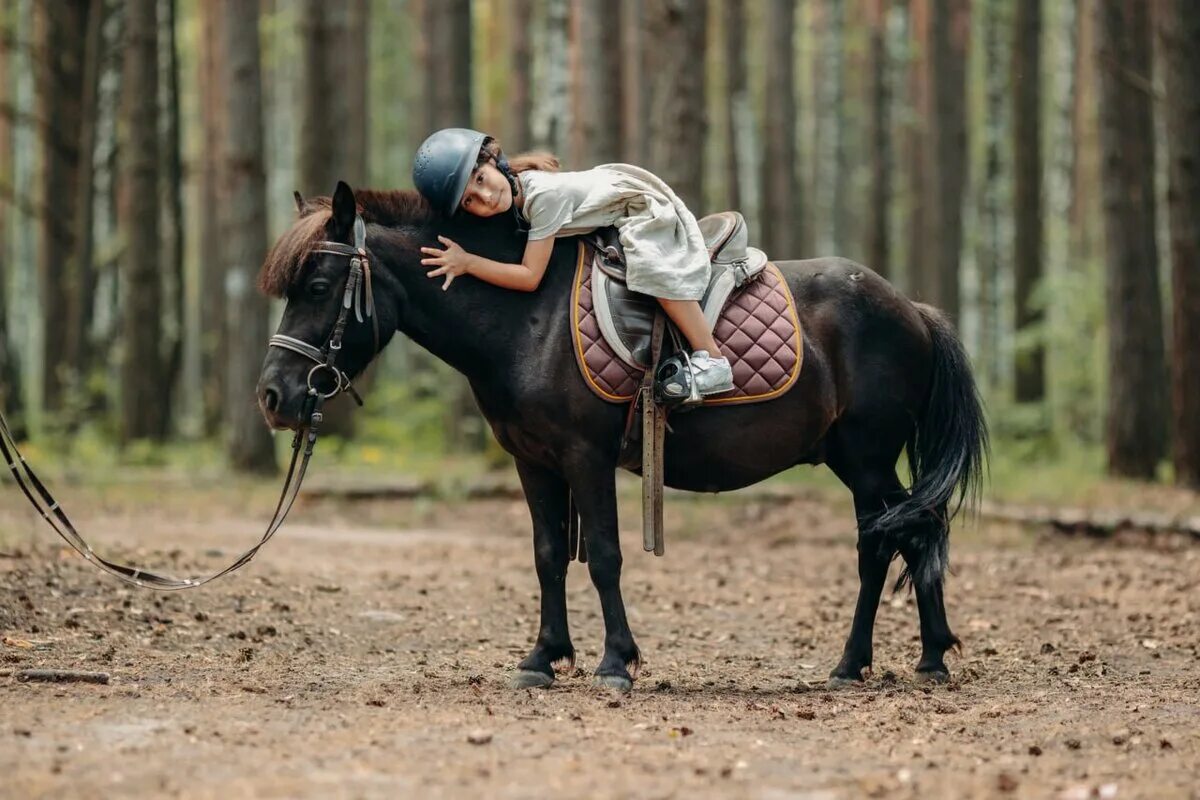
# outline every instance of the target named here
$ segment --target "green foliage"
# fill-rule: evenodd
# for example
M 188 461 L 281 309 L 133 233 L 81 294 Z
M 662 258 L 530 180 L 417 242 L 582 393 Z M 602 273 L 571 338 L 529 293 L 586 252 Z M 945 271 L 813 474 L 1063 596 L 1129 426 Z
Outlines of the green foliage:
M 1050 408 L 1055 432 L 1067 440 L 1086 446 L 1103 441 L 1103 423 L 1105 410 L 1106 374 L 1105 280 L 1102 266 L 1097 260 L 1071 269 L 1052 269 L 1035 294 L 1033 301 L 1045 309 L 1050 323 L 1044 327 L 1043 340 L 1048 356 Z

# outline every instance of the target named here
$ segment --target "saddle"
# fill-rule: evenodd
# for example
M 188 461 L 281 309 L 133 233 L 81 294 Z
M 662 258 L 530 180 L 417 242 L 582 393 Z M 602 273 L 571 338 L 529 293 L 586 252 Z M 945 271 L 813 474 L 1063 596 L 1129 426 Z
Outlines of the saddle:
M 657 376 L 680 364 L 680 356 L 662 360 L 664 343 L 669 338 L 685 349 L 682 337 L 670 328 L 657 299 L 631 290 L 626 283 L 625 259 L 615 228 L 605 228 L 581 238 L 571 304 L 573 347 L 579 368 L 590 390 L 610 403 L 629 403 L 629 413 L 621 447 L 620 466 L 643 474 L 643 543 L 646 550 L 664 555 L 662 515 L 663 463 L 667 413 L 673 407 L 657 389 Z M 705 398 L 702 405 L 760 402 L 780 397 L 794 385 L 802 364 L 802 332 L 791 291 L 781 272 L 761 250 L 748 246 L 746 225 L 741 213 L 729 210 L 698 220 L 712 261 L 712 277 L 700 304 L 724 355 L 730 359 L 736 388 L 723 396 Z M 581 536 L 577 544 L 581 560 L 585 551 Z
M 656 298 L 630 290 L 626 282 L 626 266 L 623 252 L 616 228 L 602 228 L 585 237 L 595 249 L 592 277 L 592 293 L 597 322 L 604 337 L 620 359 L 630 366 L 644 370 L 653 365 L 650 350 L 653 321 L 662 312 Z M 710 282 L 700 302 L 710 329 L 714 328 L 732 293 L 758 277 L 769 262 L 764 251 L 748 246 L 747 226 L 743 217 L 738 211 L 726 211 L 704 217 L 699 222 L 712 265 Z

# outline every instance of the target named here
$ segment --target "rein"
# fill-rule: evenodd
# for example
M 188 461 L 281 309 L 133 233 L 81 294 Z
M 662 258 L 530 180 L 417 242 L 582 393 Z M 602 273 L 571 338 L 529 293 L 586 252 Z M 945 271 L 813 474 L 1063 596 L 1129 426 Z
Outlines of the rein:
M 360 215 L 354 222 L 354 247 L 330 241 L 320 242 L 314 252 L 349 256 L 350 271 L 338 316 L 329 339 L 321 349 L 295 338 L 277 334 L 270 337 L 269 345 L 289 350 L 317 362 L 308 374 L 308 390 L 302 414 L 309 422 L 297 429 L 293 439 L 291 459 L 275 511 L 260 540 L 224 569 L 204 577 L 178 578 L 159 574 L 103 558 L 89 545 L 20 452 L 7 421 L 0 411 L 0 452 L 25 496 L 44 520 L 73 549 L 95 566 L 125 582 L 140 587 L 169 591 L 197 588 L 247 565 L 281 527 L 299 494 L 318 436 L 318 429 L 323 419 L 321 409 L 325 401 L 347 390 L 361 406 L 363 401 L 352 386 L 348 377 L 336 364 L 351 307 L 360 323 L 366 316 L 373 320 L 376 354 L 379 338 L 368 258 L 365 246 L 365 225 Z M 323 369 L 333 376 L 334 388 L 328 392 L 319 391 L 313 380 Z

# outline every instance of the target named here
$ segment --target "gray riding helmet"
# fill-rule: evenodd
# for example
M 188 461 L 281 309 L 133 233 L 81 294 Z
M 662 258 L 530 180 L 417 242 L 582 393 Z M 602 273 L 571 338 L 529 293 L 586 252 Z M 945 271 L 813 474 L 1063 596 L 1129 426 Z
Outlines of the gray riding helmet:
M 418 191 L 437 209 L 448 215 L 453 215 L 458 209 L 469 179 L 476 166 L 479 153 L 487 135 L 476 130 L 461 128 L 446 128 L 431 134 L 420 146 L 414 159 L 413 172 L 413 182 Z

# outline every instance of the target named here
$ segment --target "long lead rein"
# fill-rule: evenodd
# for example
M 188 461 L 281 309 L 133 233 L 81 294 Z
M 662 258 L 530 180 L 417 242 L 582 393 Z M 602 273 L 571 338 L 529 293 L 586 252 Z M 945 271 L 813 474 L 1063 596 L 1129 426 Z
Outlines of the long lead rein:
M 344 297 L 329 341 L 320 350 L 300 340 L 277 334 L 271 337 L 268 345 L 290 350 L 317 362 L 307 377 L 308 390 L 302 415 L 308 422 L 294 434 L 288 471 L 273 515 L 260 540 L 224 569 L 204 577 L 179 579 L 102 558 L 87 542 L 20 452 L 6 419 L 0 410 L 0 452 L 22 492 L 37 512 L 64 541 L 90 563 L 129 584 L 165 591 L 176 591 L 200 587 L 249 563 L 282 526 L 299 494 L 317 440 L 324 402 L 342 391 L 349 391 L 360 406 L 363 402 L 346 375 L 335 364 L 351 306 L 360 322 L 364 321 L 362 296 L 365 291 L 365 316 L 372 318 L 377 353 L 379 336 L 365 242 L 365 224 L 359 215 L 354 222 L 354 248 L 335 242 L 321 242 L 316 252 L 350 256 L 350 269 Z M 314 386 L 313 377 L 321 368 L 328 369 L 336 382 L 331 392 L 323 393 Z

